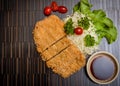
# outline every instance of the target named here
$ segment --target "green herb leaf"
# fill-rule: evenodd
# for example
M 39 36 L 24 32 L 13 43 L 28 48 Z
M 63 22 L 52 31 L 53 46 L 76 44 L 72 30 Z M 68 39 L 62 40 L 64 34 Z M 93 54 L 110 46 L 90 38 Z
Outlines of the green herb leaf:
M 70 18 L 66 23 L 64 27 L 66 33 L 69 34 L 74 34 L 74 29 L 72 19 Z
M 105 29 L 106 30 L 97 30 L 96 32 L 98 35 L 98 37 L 99 43 L 104 36 L 107 40 L 109 45 L 110 44 L 112 43 L 116 40 L 117 36 L 117 32 L 116 27 L 111 27 L 113 28 L 109 28 L 109 30 Z
M 101 40 L 104 36 L 107 40 L 108 44 L 110 44 L 114 42 L 117 38 L 117 30 L 113 23 L 111 19 L 107 18 L 105 14 L 102 10 L 94 10 L 93 13 L 95 16 L 93 20 L 93 25 L 94 23 L 96 30 L 97 35 L 98 33 L 99 42 L 99 44 Z
M 82 20 L 78 20 L 78 25 L 81 27 L 83 27 L 83 29 L 88 30 L 88 29 L 90 25 L 89 21 L 90 21 L 87 17 L 83 17 L 83 18 L 80 19 Z
M 90 10 L 92 6 L 92 5 L 88 3 L 88 0 L 79 0 L 81 1 L 77 3 L 79 4 L 76 4 L 73 8 L 73 12 L 74 12 L 78 11 L 83 13 L 86 14 L 91 12 L 91 10 Z
M 89 47 L 94 46 L 95 42 L 94 36 L 93 38 L 91 35 L 86 35 L 84 39 L 85 43 L 85 46 Z

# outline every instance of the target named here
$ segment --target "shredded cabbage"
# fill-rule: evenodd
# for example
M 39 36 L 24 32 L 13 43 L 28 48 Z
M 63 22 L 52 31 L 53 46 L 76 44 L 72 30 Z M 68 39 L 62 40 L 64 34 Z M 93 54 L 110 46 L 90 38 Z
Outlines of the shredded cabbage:
M 83 34 L 79 35 L 74 34 L 72 35 L 67 35 L 67 37 L 71 40 L 72 40 L 73 43 L 77 45 L 76 46 L 80 49 L 80 51 L 86 55 L 90 54 L 88 55 L 90 55 L 97 50 L 98 50 L 98 45 L 96 44 L 93 46 L 89 47 L 85 46 L 85 44 L 84 39 L 86 35 L 90 35 L 94 37 L 96 42 L 97 40 L 98 42 L 98 37 L 96 33 L 95 34 L 95 29 L 93 28 L 95 28 L 92 22 L 90 20 L 89 23 L 90 21 L 90 25 L 88 29 L 89 30 L 83 30 Z M 75 28 L 79 26 L 78 25 L 77 21 L 84 17 L 87 17 L 85 15 L 79 12 L 76 12 L 70 16 L 66 16 L 68 17 L 64 19 L 65 24 L 69 19 L 72 19 L 73 23 L 73 27 Z

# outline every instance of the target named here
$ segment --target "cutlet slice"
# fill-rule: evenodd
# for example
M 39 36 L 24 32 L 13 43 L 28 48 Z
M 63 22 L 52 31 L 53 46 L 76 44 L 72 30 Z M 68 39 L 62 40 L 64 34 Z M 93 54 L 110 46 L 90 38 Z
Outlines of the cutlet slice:
M 48 17 L 43 20 L 37 22 L 35 26 L 35 29 L 33 31 L 34 40 L 37 47 L 38 52 L 40 52 L 40 53 L 44 51 L 45 50 L 54 43 L 58 40 L 62 38 L 66 35 L 63 29 L 64 25 L 64 22 L 60 20 L 57 16 L 53 15 L 52 15 Z
M 76 63 L 78 63 L 80 66 L 84 66 L 85 64 L 85 57 L 83 53 L 82 55 L 82 53 L 78 48 L 78 47 L 73 44 L 72 43 L 71 47 L 68 47 L 67 51 L 68 49 L 72 57 L 75 57 Z M 81 58 L 80 59 L 80 57 L 81 57 Z M 79 62 L 80 61 L 82 62 Z
M 44 29 L 38 26 L 36 26 L 36 28 L 34 30 L 34 37 L 35 43 L 37 47 L 38 52 L 40 53 L 48 47 L 49 47 L 49 44 L 53 41 L 52 38 L 50 40 L 49 37 L 46 37 L 50 35 L 47 33 L 46 32 Z
M 46 18 L 43 23 L 41 20 L 41 23 L 38 24 L 47 31 L 51 36 L 51 38 L 54 38 L 54 40 L 57 40 L 61 38 L 66 35 L 64 31 L 64 27 L 63 29 L 64 25 L 63 21 L 62 21 L 57 17 L 53 15 L 49 17 L 47 18 L 49 19 Z M 47 28 L 46 29 L 46 27 L 47 27 Z
M 65 78 L 69 76 L 82 68 L 85 64 L 85 58 L 83 54 L 82 56 L 82 54 L 78 49 L 77 47 L 72 44 L 70 45 L 72 46 L 70 46 L 64 50 L 59 54 L 53 58 L 46 62 L 47 66 L 50 68 L 56 73 L 60 75 Z
M 60 54 L 58 53 L 62 51 L 62 50 L 66 48 L 71 44 L 70 40 L 65 37 L 63 38 L 62 39 L 58 41 L 53 45 L 47 49 L 42 53 L 41 52 L 42 58 L 45 62 L 46 61 L 52 58 L 53 57 L 57 54 Z

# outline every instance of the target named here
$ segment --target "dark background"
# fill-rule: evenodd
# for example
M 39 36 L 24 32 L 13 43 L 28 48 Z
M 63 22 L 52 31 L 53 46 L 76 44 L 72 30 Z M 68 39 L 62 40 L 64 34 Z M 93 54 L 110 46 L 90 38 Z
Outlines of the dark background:
M 32 35 L 32 31 L 36 22 L 44 18 L 43 9 L 44 7 L 49 5 L 53 1 L 51 0 L 0 0 L 0 86 L 98 86 L 98 85 L 93 82 L 88 78 L 85 67 L 81 70 L 66 79 L 64 79 L 59 76 L 55 74 L 49 69 L 46 66 L 42 60 L 37 52 L 34 44 Z M 120 26 L 120 0 L 89 0 L 93 5 L 93 9 L 102 9 L 106 12 L 108 17 L 112 19 L 114 23 L 118 30 L 118 37 L 117 41 L 110 45 L 108 45 L 105 39 L 103 39 L 100 45 L 100 49 L 103 50 L 107 51 L 113 54 L 118 60 L 120 63 L 120 40 L 119 36 Z M 72 13 L 72 10 L 73 6 L 80 0 L 53 0 L 55 1 L 60 5 L 64 5 L 68 8 L 68 12 L 65 14 L 61 14 L 57 12 L 51 13 L 58 15 L 61 19 L 67 17 L 65 16 Z M 120 86 L 120 74 L 117 79 L 113 82 L 110 84 L 104 86 Z M 99 86 L 103 86 L 104 85 L 99 85 Z

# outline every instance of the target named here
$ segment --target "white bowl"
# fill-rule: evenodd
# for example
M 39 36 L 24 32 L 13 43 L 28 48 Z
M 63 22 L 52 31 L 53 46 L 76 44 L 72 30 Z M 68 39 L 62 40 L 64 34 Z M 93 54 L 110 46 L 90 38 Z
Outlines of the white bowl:
M 87 67 L 86 65 L 88 75 L 92 81 L 96 82 L 94 83 L 103 84 L 108 84 L 114 81 L 117 77 L 119 73 L 119 64 L 116 58 L 117 57 L 115 57 L 111 54 L 105 51 L 100 51 L 95 53 L 91 56 L 90 57 L 87 62 Z M 112 78 L 106 80 L 102 80 L 95 78 L 93 74 L 92 73 L 91 69 L 91 65 L 94 59 L 95 60 L 97 57 L 97 55 L 101 55 L 102 54 L 106 55 L 110 57 L 110 60 L 111 58 L 115 66 L 116 71 L 115 69 L 114 74 L 112 77 Z

